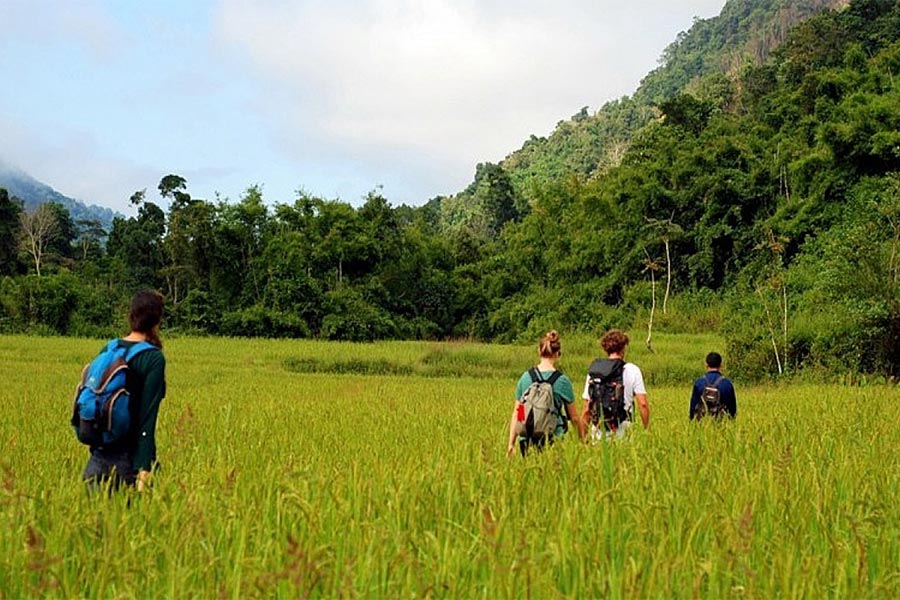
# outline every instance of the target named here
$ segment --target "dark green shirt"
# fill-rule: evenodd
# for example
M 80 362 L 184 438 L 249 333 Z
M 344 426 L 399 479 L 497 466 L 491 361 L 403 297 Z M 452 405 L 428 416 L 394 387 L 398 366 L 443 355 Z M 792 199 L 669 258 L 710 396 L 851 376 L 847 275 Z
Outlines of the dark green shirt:
M 130 402 L 132 421 L 132 428 L 125 446 L 132 457 L 133 466 L 136 471 L 151 469 L 157 458 L 155 436 L 155 432 L 160 404 L 165 395 L 166 388 L 165 379 L 165 357 L 159 349 L 142 351 L 130 361 L 126 387 L 131 397 Z M 123 345 L 129 348 L 138 342 L 122 341 Z

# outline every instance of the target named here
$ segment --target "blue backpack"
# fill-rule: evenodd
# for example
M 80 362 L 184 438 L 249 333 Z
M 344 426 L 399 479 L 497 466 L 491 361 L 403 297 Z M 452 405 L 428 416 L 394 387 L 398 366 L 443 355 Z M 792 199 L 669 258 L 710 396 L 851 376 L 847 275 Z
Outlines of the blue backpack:
M 118 339 L 109 342 L 96 358 L 83 369 L 81 382 L 76 389 L 71 423 L 80 442 L 92 446 L 106 446 L 122 440 L 131 428 L 130 396 L 125 387 L 129 361 L 142 352 L 157 348 L 148 342 L 139 342 L 129 347 Z

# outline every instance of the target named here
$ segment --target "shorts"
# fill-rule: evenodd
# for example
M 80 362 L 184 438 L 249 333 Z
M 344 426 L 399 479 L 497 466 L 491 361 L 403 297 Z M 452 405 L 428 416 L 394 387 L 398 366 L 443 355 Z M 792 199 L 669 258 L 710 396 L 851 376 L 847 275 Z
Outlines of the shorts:
M 591 424 L 589 437 L 592 442 L 595 443 L 602 440 L 607 441 L 615 439 L 621 439 L 625 437 L 632 426 L 633 425 L 631 421 L 623 421 L 615 431 L 608 430 L 604 427 Z

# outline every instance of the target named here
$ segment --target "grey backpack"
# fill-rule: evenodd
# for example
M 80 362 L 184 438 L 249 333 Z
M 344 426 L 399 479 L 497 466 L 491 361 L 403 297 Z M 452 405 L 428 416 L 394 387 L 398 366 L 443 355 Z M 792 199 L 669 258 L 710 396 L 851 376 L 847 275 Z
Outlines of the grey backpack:
M 558 371 L 554 371 L 545 381 L 536 367 L 528 370 L 532 380 L 531 384 L 522 395 L 520 401 L 524 406 L 524 420 L 517 420 L 515 430 L 516 435 L 534 443 L 551 438 L 557 427 L 561 413 L 554 396 L 553 385 L 562 374 Z

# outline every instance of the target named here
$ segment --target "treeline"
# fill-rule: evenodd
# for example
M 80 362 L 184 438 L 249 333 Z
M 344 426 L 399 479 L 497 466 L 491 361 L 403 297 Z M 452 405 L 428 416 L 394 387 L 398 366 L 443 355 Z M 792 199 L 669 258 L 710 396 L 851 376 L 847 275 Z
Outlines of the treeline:
M 0 317 L 4 331 L 42 327 L 61 333 L 85 334 L 109 328 L 119 305 L 134 287 L 152 285 L 168 293 L 168 327 L 224 335 L 315 336 L 331 339 L 429 338 L 534 339 L 547 326 L 595 331 L 611 325 L 646 327 L 652 316 L 656 330 L 724 331 L 731 369 L 755 376 L 816 367 L 831 373 L 862 372 L 897 374 L 900 351 L 900 93 L 900 6 L 893 2 L 869 0 L 807 20 L 761 66 L 750 63 L 735 75 L 711 74 L 653 108 L 658 116 L 630 137 L 617 158 L 590 177 L 522 188 L 502 165 L 480 164 L 473 184 L 454 198 L 437 198 L 420 207 L 393 206 L 376 190 L 358 207 L 301 193 L 287 203 L 266 204 L 259 187 L 252 187 L 235 203 L 191 198 L 184 178 L 168 175 L 158 186 L 169 203 L 167 212 L 136 193 L 137 216 L 115 221 L 104 249 L 72 233 L 46 253 L 39 278 L 36 259 L 21 245 L 0 244 L 17 259 L 0 287 Z M 15 229 L 8 202 L 0 203 L 0 238 L 23 240 Z

